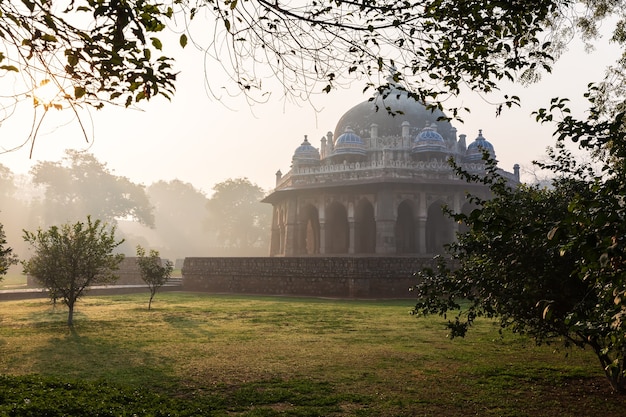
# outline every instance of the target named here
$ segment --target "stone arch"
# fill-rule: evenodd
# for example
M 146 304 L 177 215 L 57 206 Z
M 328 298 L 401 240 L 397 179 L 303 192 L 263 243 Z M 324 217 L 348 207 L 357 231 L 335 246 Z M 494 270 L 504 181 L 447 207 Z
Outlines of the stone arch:
M 416 230 L 416 225 L 413 206 L 410 201 L 404 200 L 398 205 L 397 212 L 395 229 L 396 251 L 398 253 L 417 253 Z
M 361 199 L 356 206 L 355 215 L 355 240 L 354 245 L 355 249 L 355 253 L 360 253 L 367 254 L 376 252 L 376 225 L 374 212 L 374 208 L 370 201 L 366 199 Z
M 452 242 L 454 234 L 453 227 L 454 224 L 452 220 L 443 213 L 443 206 L 446 204 L 441 200 L 437 200 L 430 205 L 427 212 L 426 231 L 426 249 L 427 253 L 435 253 L 439 254 L 444 252 L 444 245 Z
M 319 214 L 317 208 L 311 204 L 307 204 L 301 209 L 299 222 L 300 226 L 300 236 L 299 247 L 300 253 L 307 254 L 320 254 L 320 229 Z
M 349 245 L 349 226 L 346 208 L 340 203 L 335 201 L 328 206 L 325 212 L 326 218 L 325 227 L 326 233 L 325 249 L 327 254 L 335 254 L 348 253 Z

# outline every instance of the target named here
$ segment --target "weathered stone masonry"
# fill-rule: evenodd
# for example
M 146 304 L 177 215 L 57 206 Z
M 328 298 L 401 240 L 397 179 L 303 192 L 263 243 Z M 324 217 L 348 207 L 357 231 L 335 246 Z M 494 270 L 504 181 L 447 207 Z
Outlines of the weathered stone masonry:
M 331 297 L 350 298 L 412 298 L 408 288 L 416 283 L 412 274 L 424 267 L 432 265 L 432 258 L 406 257 L 295 257 L 273 258 L 199 258 L 185 258 L 183 269 L 183 290 L 219 293 L 233 293 Z

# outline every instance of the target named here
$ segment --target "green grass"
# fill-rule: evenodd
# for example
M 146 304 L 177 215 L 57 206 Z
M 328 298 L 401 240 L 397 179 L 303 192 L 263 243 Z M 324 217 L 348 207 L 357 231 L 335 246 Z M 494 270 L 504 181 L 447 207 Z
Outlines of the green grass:
M 465 339 L 446 340 L 441 318 L 410 317 L 411 301 L 367 301 L 269 297 L 225 296 L 183 293 L 158 293 L 152 311 L 147 310 L 148 294 L 88 298 L 78 301 L 73 332 L 65 326 L 66 310 L 61 307 L 54 308 L 45 300 L 0 302 L 0 394 L 0 415 L 122 415 L 299 416 L 625 416 L 626 400 L 612 394 L 592 353 L 584 351 L 557 351 L 511 334 L 500 335 L 494 322 L 479 321 Z

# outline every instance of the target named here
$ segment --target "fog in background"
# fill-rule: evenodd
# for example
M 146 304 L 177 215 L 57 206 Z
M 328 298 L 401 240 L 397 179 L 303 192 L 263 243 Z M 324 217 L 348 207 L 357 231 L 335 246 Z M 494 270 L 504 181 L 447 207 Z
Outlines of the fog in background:
M 135 256 L 136 245 L 158 250 L 162 258 L 173 260 L 194 256 L 267 256 L 268 250 L 271 205 L 260 202 L 266 191 L 245 178 L 228 179 L 215 185 L 209 195 L 190 184 L 179 180 L 157 181 L 147 186 L 135 183 L 131 179 L 117 175 L 91 154 L 67 151 L 62 160 L 41 162 L 34 166 L 28 174 L 16 174 L 0 163 L 0 222 L 4 227 L 8 244 L 21 259 L 28 259 L 29 249 L 22 239 L 24 229 L 31 231 L 70 222 L 85 221 L 88 215 L 117 228 L 116 236 L 126 240 L 118 249 L 127 256 Z

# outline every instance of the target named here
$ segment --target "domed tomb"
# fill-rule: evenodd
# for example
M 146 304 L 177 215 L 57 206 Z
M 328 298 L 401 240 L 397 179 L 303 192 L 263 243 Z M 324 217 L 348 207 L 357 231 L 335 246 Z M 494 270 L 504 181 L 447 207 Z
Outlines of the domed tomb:
M 493 146 L 480 134 L 467 148 L 464 134 L 459 135 L 447 120 L 439 120 L 444 113 L 431 110 L 399 90 L 386 97 L 379 95 L 348 110 L 336 125 L 335 134 L 329 133 L 321 139 L 319 152 L 306 139 L 294 154 L 292 168 L 284 177 L 280 171 L 276 176 L 276 188 L 262 200 L 273 205 L 270 256 L 333 256 L 404 255 L 429 257 L 443 252 L 446 244 L 453 242 L 460 226 L 444 215 L 441 207 L 446 206 L 458 212 L 468 213 L 472 207 L 467 198 L 468 192 L 485 199 L 489 197 L 489 189 L 480 184 L 468 183 L 456 174 L 445 160 L 450 157 L 478 176 L 484 172 L 484 165 L 474 162 L 482 157 L 482 148 L 494 155 Z M 519 168 L 514 173 L 500 172 L 513 182 L 519 182 Z

